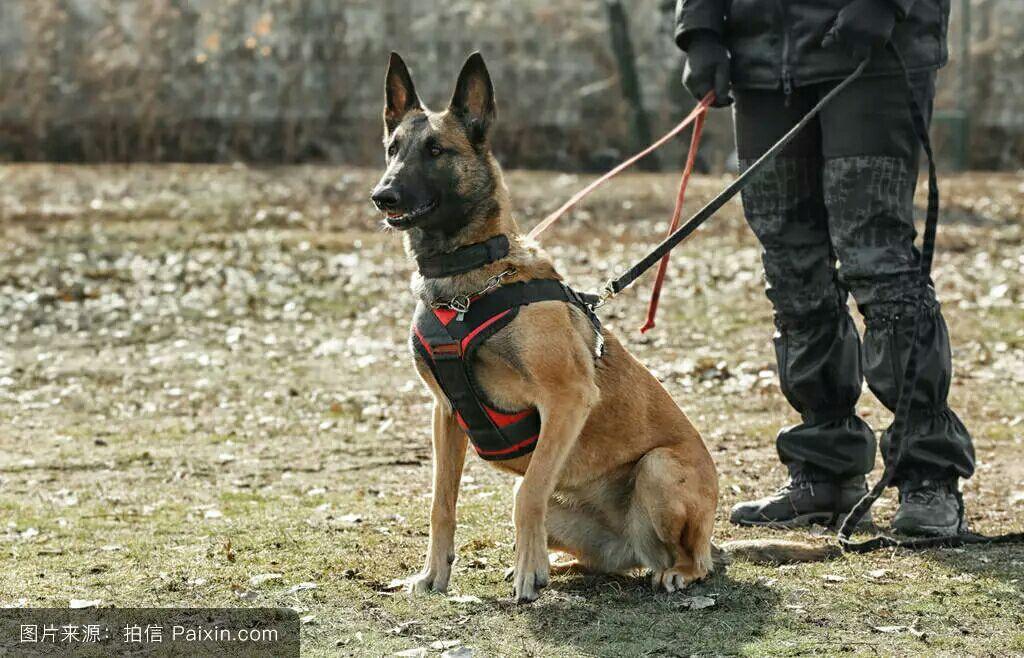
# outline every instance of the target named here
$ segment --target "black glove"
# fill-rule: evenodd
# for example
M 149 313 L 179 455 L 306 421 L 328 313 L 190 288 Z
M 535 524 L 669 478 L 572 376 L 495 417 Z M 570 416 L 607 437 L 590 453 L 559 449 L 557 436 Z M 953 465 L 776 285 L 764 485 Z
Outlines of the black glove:
M 716 96 L 712 107 L 722 107 L 730 105 L 734 101 L 729 94 L 730 80 L 730 61 L 728 51 L 717 34 L 706 30 L 693 32 L 689 38 L 685 49 L 687 55 L 682 80 L 683 84 L 696 99 L 700 100 L 710 91 L 714 90 Z
M 824 49 L 839 43 L 851 52 L 856 59 L 861 60 L 866 59 L 874 49 L 883 47 L 890 37 L 897 21 L 897 8 L 891 0 L 853 0 L 839 12 L 832 27 L 825 35 L 821 45 Z

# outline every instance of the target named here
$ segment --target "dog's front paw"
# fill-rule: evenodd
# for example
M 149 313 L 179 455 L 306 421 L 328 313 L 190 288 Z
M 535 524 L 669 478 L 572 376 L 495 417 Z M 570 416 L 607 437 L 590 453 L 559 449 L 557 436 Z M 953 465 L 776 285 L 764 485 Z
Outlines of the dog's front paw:
M 420 594 L 432 592 L 445 593 L 448 588 L 450 574 L 450 570 L 437 570 L 428 568 L 408 579 L 407 590 L 413 594 Z
M 514 585 L 514 597 L 517 603 L 528 603 L 537 599 L 541 589 L 548 585 L 550 567 L 546 547 L 543 543 L 531 550 L 524 547 L 516 550 L 516 565 L 508 576 Z

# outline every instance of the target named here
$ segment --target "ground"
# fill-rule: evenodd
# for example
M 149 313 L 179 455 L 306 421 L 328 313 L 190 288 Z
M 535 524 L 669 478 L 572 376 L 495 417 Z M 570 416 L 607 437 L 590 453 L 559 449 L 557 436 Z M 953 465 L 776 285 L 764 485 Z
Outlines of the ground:
M 684 594 L 653 593 L 644 578 L 559 576 L 534 605 L 514 606 L 502 572 L 512 559 L 511 480 L 470 456 L 459 507 L 458 552 L 450 594 L 410 598 L 392 582 L 418 571 L 426 546 L 430 469 L 428 396 L 410 366 L 406 332 L 413 303 L 399 237 L 381 230 L 367 200 L 376 172 L 339 168 L 2 166 L 0 181 L 0 605 L 67 606 L 72 598 L 109 606 L 290 606 L 303 614 L 303 655 L 374 656 L 421 648 L 432 655 L 459 644 L 482 656 L 787 655 L 1004 655 L 1024 652 L 1024 547 L 877 553 L 778 569 L 741 563 Z M 796 419 L 776 387 L 770 309 L 763 292 L 758 252 L 734 202 L 675 254 L 656 330 L 639 335 L 649 278 L 602 309 L 603 318 L 657 375 L 702 431 L 720 470 L 722 493 L 716 539 L 762 537 L 770 531 L 737 529 L 726 524 L 727 508 L 742 498 L 766 493 L 784 478 L 772 446 L 777 428 Z M 952 332 L 957 370 L 950 399 L 977 438 L 978 474 L 964 486 L 972 526 L 983 532 L 1021 531 L 1024 514 L 1024 255 L 1024 175 L 947 175 L 935 278 Z M 558 266 L 577 287 L 592 290 L 654 243 L 665 228 L 676 177 L 641 174 L 621 178 L 543 238 Z M 529 227 L 586 180 L 556 173 L 511 172 L 508 177 L 518 214 Z M 691 185 L 691 208 L 710 197 L 727 179 L 704 176 Z M 860 408 L 877 430 L 888 424 L 890 415 L 866 392 Z M 894 509 L 889 495 L 875 513 L 883 526 Z

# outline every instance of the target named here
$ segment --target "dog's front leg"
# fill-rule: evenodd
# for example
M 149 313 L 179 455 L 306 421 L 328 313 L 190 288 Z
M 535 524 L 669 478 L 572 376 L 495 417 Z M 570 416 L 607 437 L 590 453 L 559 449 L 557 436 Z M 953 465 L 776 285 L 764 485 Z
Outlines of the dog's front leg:
M 433 489 L 429 543 L 424 567 L 422 571 L 410 580 L 409 590 L 416 593 L 433 591 L 445 592 L 448 586 L 452 564 L 455 558 L 454 545 L 454 536 L 456 524 L 456 505 L 467 445 L 467 437 L 458 425 L 446 402 L 436 400 L 433 415 Z
M 545 518 L 549 499 L 553 494 L 566 459 L 576 443 L 597 393 L 593 387 L 580 383 L 560 389 L 558 397 L 545 404 L 538 405 L 542 419 L 542 430 L 528 467 L 516 491 L 514 513 L 516 536 L 515 564 L 513 573 L 514 595 L 517 602 L 523 603 L 536 600 L 539 590 L 549 583 L 549 566 Z

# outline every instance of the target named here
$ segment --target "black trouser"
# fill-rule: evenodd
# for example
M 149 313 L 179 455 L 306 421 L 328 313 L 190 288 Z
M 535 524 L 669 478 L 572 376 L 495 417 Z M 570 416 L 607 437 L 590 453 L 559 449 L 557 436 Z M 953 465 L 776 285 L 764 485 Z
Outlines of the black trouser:
M 801 424 L 781 430 L 777 440 L 778 455 L 791 471 L 828 479 L 868 473 L 874 464 L 875 438 L 870 426 L 854 412 L 863 377 L 883 405 L 894 410 L 912 336 L 917 304 L 923 302 L 920 373 L 913 399 L 910 428 L 897 481 L 972 476 L 975 457 L 970 435 L 946 402 L 952 371 L 948 331 L 930 282 L 918 276 L 919 252 L 914 246 L 913 197 L 917 177 L 919 148 L 908 109 L 908 89 L 903 76 L 861 78 L 849 86 L 742 191 L 746 219 L 762 244 L 768 296 L 775 310 L 777 360 L 783 393 L 802 418 Z M 736 139 L 741 166 L 748 166 L 790 128 L 836 83 L 824 83 L 796 88 L 788 98 L 781 91 L 735 90 Z M 915 91 L 930 117 L 934 86 L 934 73 L 915 74 Z M 866 324 L 863 348 L 845 301 L 851 292 Z

